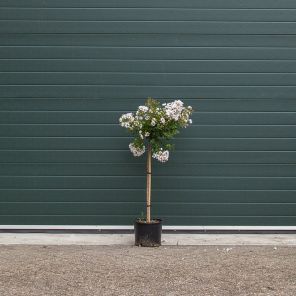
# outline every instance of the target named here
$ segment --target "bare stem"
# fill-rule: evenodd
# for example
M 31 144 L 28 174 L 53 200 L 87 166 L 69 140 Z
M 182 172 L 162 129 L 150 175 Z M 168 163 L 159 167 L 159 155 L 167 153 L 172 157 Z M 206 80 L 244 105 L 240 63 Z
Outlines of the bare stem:
M 151 206 L 151 146 L 149 142 L 148 146 L 147 161 L 147 176 L 146 193 L 146 205 L 147 213 L 146 217 L 147 223 L 150 223 L 151 219 L 151 210 L 150 212 Z

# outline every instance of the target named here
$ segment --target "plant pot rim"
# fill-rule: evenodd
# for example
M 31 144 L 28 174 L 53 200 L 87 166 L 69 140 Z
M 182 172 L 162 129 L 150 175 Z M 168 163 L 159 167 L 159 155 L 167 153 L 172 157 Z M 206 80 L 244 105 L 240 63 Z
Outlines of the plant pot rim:
M 143 224 L 141 225 L 145 224 L 149 225 L 154 224 L 158 224 L 162 223 L 162 219 L 159 218 L 151 219 L 150 223 L 147 223 L 146 219 L 137 218 L 135 221 L 135 223 L 139 224 Z

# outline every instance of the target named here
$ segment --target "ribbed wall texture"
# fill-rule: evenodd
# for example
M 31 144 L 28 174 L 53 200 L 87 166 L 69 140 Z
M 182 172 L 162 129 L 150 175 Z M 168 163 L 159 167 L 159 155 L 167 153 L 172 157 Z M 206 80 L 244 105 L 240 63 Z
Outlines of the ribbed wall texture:
M 163 218 L 166 225 L 296 225 L 296 0 L 125 0 L 1 0 L 0 6 L 0 224 L 82 224 L 112 225 L 129 224 L 145 210 L 145 159 L 134 159 L 128 150 L 129 136 L 117 123 L 121 113 L 134 110 L 148 96 L 159 98 L 181 98 L 197 110 L 193 117 L 194 126 L 183 131 L 176 141 L 176 148 L 168 164 L 161 165 L 154 163 L 152 202 L 152 213 Z

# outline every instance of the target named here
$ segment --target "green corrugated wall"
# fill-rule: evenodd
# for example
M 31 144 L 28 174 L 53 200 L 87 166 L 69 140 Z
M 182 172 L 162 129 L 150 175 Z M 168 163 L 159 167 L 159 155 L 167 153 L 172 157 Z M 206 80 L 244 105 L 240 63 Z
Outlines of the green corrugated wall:
M 185 130 L 176 141 L 176 150 L 171 155 L 171 161 L 164 165 L 154 164 L 152 213 L 163 218 L 166 225 L 296 225 L 296 0 L 124 0 L 1 0 L 0 6 L 0 224 L 63 224 L 128 225 L 145 210 L 145 158 L 134 159 L 128 151 L 129 135 L 117 124 L 120 113 L 134 110 L 148 96 L 159 98 L 181 98 L 197 110 L 193 117 L 194 126 Z

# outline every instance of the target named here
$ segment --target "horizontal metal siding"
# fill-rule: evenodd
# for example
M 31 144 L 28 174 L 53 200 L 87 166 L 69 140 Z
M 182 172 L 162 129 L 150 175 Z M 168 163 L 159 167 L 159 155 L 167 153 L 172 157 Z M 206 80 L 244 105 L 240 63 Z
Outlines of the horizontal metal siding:
M 176 140 L 176 151 L 172 152 L 170 163 L 163 165 L 154 163 L 153 194 L 153 213 L 164 218 L 165 224 L 176 225 L 296 225 L 296 137 L 296 82 L 296 2 L 291 0 L 247 0 L 209 0 L 205 1 L 183 0 L 158 1 L 74 0 L 28 1 L 2 0 L 0 7 L 0 224 L 81 224 L 112 225 L 129 224 L 144 211 L 145 187 L 144 159 L 134 159 L 126 148 L 131 138 L 117 124 L 119 114 L 132 110 L 148 96 L 159 98 L 181 97 L 198 111 L 193 116 L 194 126 L 184 131 Z
M 216 9 L 253 8 L 271 9 L 272 8 L 296 8 L 296 3 L 292 0 L 263 0 L 259 2 L 256 0 L 226 0 L 222 2 L 219 0 L 197 1 L 187 0 L 176 0 L 164 1 L 152 0 L 148 2 L 143 0 L 128 0 L 124 2 L 116 0 L 86 0 L 82 2 L 79 0 L 45 0 L 41 2 L 37 0 L 24 1 L 20 0 L 1 0 L 1 7 L 31 8 L 53 8 L 57 7 L 64 8 L 116 8 L 154 8 L 152 7 L 168 9 L 169 8 L 179 8 L 184 9 L 184 8 L 207 9 Z

